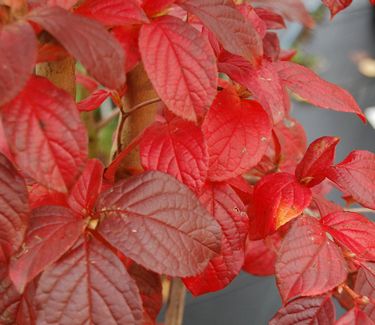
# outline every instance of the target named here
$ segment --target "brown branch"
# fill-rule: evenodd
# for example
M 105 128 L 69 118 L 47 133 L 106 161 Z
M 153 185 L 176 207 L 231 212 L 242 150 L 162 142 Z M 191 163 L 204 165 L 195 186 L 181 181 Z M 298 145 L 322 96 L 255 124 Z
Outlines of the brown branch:
M 165 325 L 182 325 L 183 319 L 186 291 L 185 287 L 181 279 L 175 277 L 171 282 L 170 292 L 167 307 L 165 319 Z
M 365 208 L 359 207 L 361 208 L 353 208 L 343 209 L 348 212 L 365 213 L 375 213 L 375 210 L 369 209 L 370 208 Z

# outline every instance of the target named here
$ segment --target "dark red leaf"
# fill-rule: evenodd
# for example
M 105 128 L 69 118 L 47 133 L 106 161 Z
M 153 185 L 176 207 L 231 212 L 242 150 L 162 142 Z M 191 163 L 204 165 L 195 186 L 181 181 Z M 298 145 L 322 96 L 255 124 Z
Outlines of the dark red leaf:
M 125 71 L 128 72 L 132 70 L 136 66 L 140 60 L 140 54 L 138 46 L 139 30 L 138 26 L 121 26 L 119 27 L 114 27 L 111 31 L 117 40 L 120 44 L 124 51 L 126 56 L 125 65 Z
M 28 19 L 39 24 L 52 35 L 79 61 L 84 65 L 92 76 L 105 86 L 111 89 L 121 88 L 125 82 L 125 75 L 124 70 L 118 68 L 124 66 L 124 53 L 121 47 L 114 37 L 99 23 L 87 18 L 73 14 L 59 7 L 44 7 L 33 11 L 28 15 Z
M 133 262 L 128 269 L 130 275 L 135 281 L 140 292 L 143 304 L 144 312 L 144 316 L 143 325 L 151 325 L 155 324 L 158 315 L 162 307 L 163 302 L 161 276 L 151 271 L 147 270 L 139 265 Z
M 218 64 L 219 71 L 225 73 L 233 80 L 241 84 L 251 91 L 254 97 L 259 101 L 270 116 L 275 124 L 281 121 L 287 110 L 285 103 L 285 93 L 277 72 L 270 61 L 264 59 L 261 64 L 256 68 L 252 68 L 249 63 L 242 58 L 225 51 L 222 51 L 218 58 L 219 63 Z
M 231 0 L 179 0 L 178 3 L 186 10 L 190 13 L 198 17 L 205 26 L 213 32 L 219 41 L 227 51 L 245 58 L 250 61 L 253 65 L 257 64 L 261 60 L 262 54 L 262 43 L 259 35 L 251 24 L 247 22 L 240 12 L 236 8 Z
M 2 121 L 0 117 L 0 153 L 4 155 L 5 157 L 11 161 L 13 161 L 13 158 L 10 151 L 5 134 Z
M 103 193 L 97 207 L 102 219 L 98 229 L 99 233 L 111 244 L 118 249 L 125 255 L 146 268 L 159 273 L 163 273 L 173 276 L 185 276 L 194 275 L 204 270 L 209 260 L 220 251 L 220 227 L 199 202 L 192 192 L 184 185 L 171 176 L 157 171 L 150 171 L 115 184 L 113 188 Z
M 346 8 L 352 3 L 352 0 L 322 0 L 322 1 L 326 7 L 328 7 L 331 13 L 331 18 L 333 18 L 337 13 Z
M 254 0 L 253 3 L 261 5 L 261 6 L 277 12 L 283 15 L 287 19 L 293 21 L 297 21 L 301 23 L 310 28 L 314 27 L 314 21 L 305 7 L 303 1 L 301 0 Z
M 214 53 L 206 40 L 193 27 L 177 18 L 170 16 L 164 16 L 147 25 L 143 25 L 140 32 L 139 45 L 142 58 L 146 71 L 153 85 L 161 98 L 172 112 L 181 117 L 188 120 L 194 121 L 203 116 L 211 104 L 216 94 L 217 76 L 217 70 Z
M 245 259 L 243 267 L 243 270 L 251 274 L 259 276 L 266 276 L 275 274 L 275 265 L 277 254 L 281 244 L 281 237 L 278 231 L 274 234 L 264 239 L 254 241 L 247 239 L 245 247 L 246 247 L 245 254 Z
M 286 26 L 284 20 L 282 16 L 272 11 L 265 8 L 254 8 L 255 11 L 258 16 L 265 22 L 267 29 L 282 29 L 286 28 Z
M 258 163 L 264 154 L 271 137 L 271 124 L 267 114 L 257 102 L 249 100 L 241 100 L 238 96 L 233 88 L 227 88 L 219 93 L 206 116 L 202 126 L 203 133 L 207 143 L 209 158 L 209 178 L 214 181 L 220 181 L 235 177 L 245 172 Z
M 278 287 L 284 303 L 297 296 L 312 296 L 321 294 L 334 288 L 345 281 L 347 274 L 347 269 L 345 261 L 340 250 L 332 241 L 328 239 L 323 228 L 315 218 L 303 216 L 297 219 L 283 241 L 276 264 L 276 278 Z
M 336 146 L 339 142 L 339 138 L 335 137 L 329 137 L 327 136 L 319 138 L 310 144 L 301 162 L 297 165 L 296 169 L 295 174 L 298 180 L 302 183 L 310 187 L 314 186 L 322 182 L 326 176 L 325 172 L 328 168 L 332 166 L 334 159 Z
M 48 266 L 59 259 L 75 242 L 83 231 L 83 221 L 74 216 L 70 210 L 63 207 L 53 206 L 44 206 L 34 210 L 31 215 L 25 242 L 20 251 L 11 261 L 9 273 L 11 279 L 18 290 L 22 293 L 27 284 Z
M 365 313 L 356 306 L 343 315 L 339 320 L 335 322 L 335 325 L 374 325 L 375 323 L 368 317 L 366 313 Z
M 338 86 L 322 79 L 310 69 L 294 63 L 286 61 L 280 61 L 275 63 L 275 67 L 278 71 L 279 75 L 286 87 L 308 102 L 321 108 L 344 112 L 349 112 L 357 114 L 365 122 L 366 118 L 355 100 L 349 92 Z
M 86 131 L 81 121 L 75 104 L 70 95 L 55 86 L 45 78 L 33 76 L 28 83 L 25 89 L 12 101 L 3 107 L 2 112 L 3 123 L 10 148 L 17 164 L 23 171 L 27 175 L 46 187 L 63 192 L 72 185 L 84 165 L 87 154 L 87 140 Z
M 5 325 L 12 325 L 16 324 L 16 320 L 18 308 L 20 303 L 21 295 L 22 294 L 18 293 L 8 276 L 8 270 L 6 265 L 0 262 L 0 298 L 1 296 L 0 303 L 0 324 Z
M 109 26 L 130 24 L 145 23 L 149 21 L 146 15 L 136 0 L 125 0 L 127 1 L 119 0 L 85 0 L 75 11 L 75 13 L 82 15 L 100 22 L 105 25 Z
M 115 254 L 104 245 L 94 238 L 80 240 L 76 245 L 56 263 L 46 270 L 40 278 L 36 294 L 37 311 L 38 319 L 51 324 L 119 324 L 140 325 L 142 317 L 142 304 L 139 292 L 135 282 L 129 275 L 124 265 Z
M 18 23 L 9 24 L 1 27 L 0 32 L 0 106 L 11 100 L 22 90 L 33 70 L 37 55 L 37 44 L 33 29 L 30 25 L 24 22 L 16 22 Z
M 16 252 L 22 244 L 27 226 L 28 222 L 29 207 L 28 200 L 28 196 L 25 183 L 22 177 L 18 173 L 9 160 L 0 153 L 0 263 L 6 262 L 10 256 Z
M 38 51 L 37 63 L 47 62 L 58 61 L 66 58 L 70 55 L 69 54 L 60 44 L 47 43 L 41 44 L 39 42 Z
M 294 175 L 286 173 L 274 173 L 263 177 L 255 186 L 251 203 L 249 208 L 250 226 L 250 230 L 249 235 L 251 240 L 261 239 L 273 233 L 280 227 L 301 214 L 306 207 L 310 204 L 311 198 L 311 192 L 309 188 L 305 187 L 298 182 Z
M 77 103 L 77 107 L 80 112 L 86 112 L 94 110 L 100 107 L 100 106 L 107 98 L 111 96 L 111 94 L 110 90 L 106 89 L 98 89 L 93 92 L 86 98 Z
M 84 216 L 92 211 L 102 187 L 102 180 L 104 169 L 103 164 L 99 160 L 93 159 L 89 160 L 85 168 L 80 177 L 72 189 L 68 199 L 68 203 L 71 209 L 78 213 L 79 215 Z
M 211 259 L 206 269 L 197 276 L 186 278 L 183 281 L 193 295 L 198 295 L 219 290 L 227 286 L 239 273 L 242 267 L 244 260 L 244 246 L 245 240 L 248 230 L 248 218 L 243 204 L 241 200 L 230 186 L 224 183 L 209 183 L 204 187 L 200 196 L 200 200 L 207 209 L 211 215 L 213 215 L 221 227 L 223 235 L 221 242 L 221 254 Z
M 170 174 L 188 186 L 194 191 L 198 192 L 206 180 L 208 167 L 208 156 L 206 146 L 201 129 L 194 124 L 178 118 L 176 118 L 166 123 L 156 122 L 147 129 L 142 138 L 140 144 L 140 150 L 141 162 L 144 168 L 148 170 L 158 170 Z
M 41 206 L 46 205 L 51 205 L 64 206 L 68 207 L 67 200 L 68 196 L 67 193 L 63 193 L 54 191 L 47 188 L 37 183 L 36 183 L 28 188 L 29 194 L 29 202 L 31 209 L 34 209 Z
M 301 325 L 305 324 L 328 325 L 333 325 L 335 318 L 335 308 L 331 298 L 328 294 L 323 296 L 307 297 L 302 297 L 292 301 L 285 306 L 280 308 L 276 315 L 274 317 L 269 323 L 269 325 Z
M 369 260 L 375 261 L 375 224 L 371 221 L 359 214 L 351 212 L 335 212 L 328 215 L 321 219 L 322 224 L 325 226 L 327 231 L 332 235 L 336 242 L 356 255 L 357 257 Z
M 267 32 L 263 40 L 264 53 L 264 57 L 270 60 L 271 61 L 276 61 L 279 59 L 280 51 L 280 44 L 279 39 L 277 34 L 273 32 Z
M 371 153 L 372 152 L 358 150 L 352 152 L 340 163 L 330 168 L 327 172 L 327 177 L 337 185 L 344 193 L 352 196 L 354 200 L 367 207 L 375 210 L 375 154 Z

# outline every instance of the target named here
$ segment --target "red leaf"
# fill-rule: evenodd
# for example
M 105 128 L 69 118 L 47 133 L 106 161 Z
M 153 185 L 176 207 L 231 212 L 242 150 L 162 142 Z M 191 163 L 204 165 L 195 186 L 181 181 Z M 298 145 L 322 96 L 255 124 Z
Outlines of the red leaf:
M 302 183 L 310 187 L 312 187 L 322 182 L 326 176 L 325 171 L 333 164 L 334 160 L 336 146 L 339 142 L 339 138 L 335 137 L 330 137 L 329 136 L 319 138 L 311 143 L 304 156 L 301 162 L 297 165 L 296 169 L 295 174 L 298 180 Z
M 143 0 L 142 6 L 145 12 L 150 16 L 151 16 L 158 13 L 162 11 L 175 2 L 175 0 Z
M 122 48 L 113 36 L 100 24 L 90 19 L 77 15 L 71 13 L 59 7 L 44 7 L 33 11 L 28 15 L 28 19 L 39 24 L 52 35 L 79 61 L 83 64 L 92 75 L 96 79 L 105 86 L 111 89 L 121 88 L 125 82 L 125 72 L 118 68 L 124 66 L 124 54 Z
M 230 186 L 224 183 L 209 183 L 204 188 L 200 196 L 200 200 L 207 209 L 211 215 L 213 215 L 221 227 L 223 234 L 221 242 L 221 251 L 219 255 L 211 259 L 206 269 L 197 276 L 186 278 L 183 281 L 193 295 L 198 295 L 219 290 L 227 286 L 239 273 L 242 267 L 244 259 L 244 246 L 245 240 L 248 230 L 248 218 L 243 204 L 241 200 Z
M 19 249 L 23 241 L 25 232 L 27 227 L 29 210 L 28 197 L 25 183 L 22 177 L 18 173 L 9 160 L 0 153 L 0 263 L 7 261 L 9 257 Z
M 47 62 L 58 61 L 64 59 L 69 56 L 69 53 L 59 44 L 46 43 L 42 44 L 38 43 L 38 52 L 37 63 Z
M 17 291 L 10 280 L 8 276 L 8 270 L 5 264 L 0 263 L 0 298 L 1 296 L 0 303 L 0 321 L 2 325 L 12 325 L 16 324 L 17 313 L 21 297 L 21 294 L 17 292 Z
M 311 296 L 321 294 L 334 288 L 343 282 L 346 278 L 347 274 L 346 263 L 338 247 L 331 241 L 327 237 L 322 227 L 315 218 L 303 216 L 297 219 L 283 241 L 276 264 L 276 274 L 277 284 L 284 303 L 297 296 Z
M 136 66 L 140 60 L 140 54 L 138 46 L 139 30 L 138 26 L 121 26 L 119 27 L 114 27 L 111 31 L 117 40 L 120 44 L 124 51 L 126 56 L 125 65 L 125 71 L 128 72 L 132 70 Z
M 17 23 L 9 24 L 1 27 L 0 32 L 0 106 L 11 100 L 22 90 L 33 70 L 37 55 L 37 44 L 33 29 L 30 25 L 24 22 L 19 22 Z
M 72 185 L 85 162 L 87 149 L 87 139 L 85 129 L 81 121 L 75 104 L 70 95 L 55 86 L 45 78 L 33 76 L 28 83 L 25 89 L 11 102 L 3 107 L 2 114 L 3 123 L 10 148 L 17 164 L 26 174 L 48 188 L 63 192 Z
M 265 35 L 267 30 L 267 27 L 265 23 L 256 13 L 254 9 L 250 4 L 246 3 L 242 3 L 242 4 L 237 5 L 237 8 L 249 23 L 252 25 L 262 39 Z
M 140 151 L 142 166 L 148 170 L 158 170 L 170 174 L 188 186 L 194 191 L 198 192 L 206 180 L 208 167 L 208 156 L 206 147 L 201 129 L 194 124 L 177 118 L 165 123 L 156 122 L 147 129 L 141 140 L 140 147 Z
M 370 263 L 362 263 L 361 267 L 358 272 L 354 289 L 357 293 L 370 299 L 370 303 L 364 306 L 363 310 L 375 323 L 375 263 Z
M 286 28 L 285 22 L 282 16 L 272 11 L 265 8 L 254 8 L 255 11 L 258 16 L 265 22 L 267 29 L 282 29 Z
M 330 296 L 326 296 L 307 297 L 302 297 L 292 301 L 285 306 L 280 308 L 276 315 L 274 317 L 269 323 L 269 325 L 289 325 L 306 324 L 329 325 L 333 325 L 335 318 L 335 308 Z
M 104 169 L 103 164 L 99 160 L 93 159 L 89 160 L 85 168 L 80 177 L 72 189 L 68 199 L 68 203 L 71 209 L 79 214 L 79 215 L 84 216 L 92 211 L 102 187 L 102 180 Z
M 111 26 L 118 25 L 132 24 L 145 23 L 149 22 L 148 18 L 136 0 L 125 0 L 127 1 L 119 0 L 85 0 L 75 11 L 75 13 L 82 15 L 100 22 L 105 25 Z
M 313 201 L 314 207 L 316 207 L 319 211 L 321 217 L 323 217 L 331 213 L 340 211 L 344 210 L 340 206 L 326 199 L 324 196 L 313 193 Z M 314 187 L 313 192 L 315 189 Z
M 135 281 L 140 292 L 143 304 L 144 312 L 144 316 L 143 325 L 154 325 L 161 309 L 163 304 L 162 289 L 161 276 L 153 272 L 149 271 L 137 264 L 133 262 L 128 269 L 130 275 Z
M 11 161 L 15 160 L 13 159 L 11 154 L 10 151 L 5 134 L 2 121 L 0 117 L 0 154 L 3 154 L 5 157 Z
M 45 271 L 40 278 L 36 294 L 36 298 L 38 314 L 38 319 L 50 324 L 119 324 L 140 325 L 142 317 L 142 304 L 138 289 L 135 282 L 129 275 L 125 267 L 114 253 L 94 238 L 82 240 L 56 263 Z
M 275 264 L 277 256 L 277 252 L 279 249 L 281 242 L 281 235 L 277 232 L 274 234 L 264 239 L 254 241 L 247 239 L 246 243 L 245 258 L 243 270 L 251 274 L 259 276 L 266 276 L 275 274 Z
M 361 258 L 375 261 L 375 224 L 371 221 L 359 214 L 355 213 L 341 211 L 343 212 L 335 212 L 328 215 L 321 219 L 322 224 L 326 227 L 326 229 L 340 245 L 352 252 L 358 257 Z
M 343 315 L 339 320 L 335 322 L 335 325 L 374 325 L 375 323 L 361 310 L 360 310 L 357 306 L 352 309 Z
M 202 126 L 203 133 L 207 142 L 209 158 L 209 178 L 214 181 L 220 181 L 235 177 L 245 172 L 258 163 L 264 154 L 271 136 L 271 125 L 267 114 L 257 102 L 248 100 L 241 100 L 235 92 L 234 88 L 227 88 L 219 93 L 206 116 Z
M 293 21 L 297 21 L 303 24 L 307 27 L 311 28 L 315 25 L 314 21 L 305 7 L 303 1 L 299 0 L 282 0 L 284 1 L 276 0 L 254 0 L 253 3 L 256 3 L 264 7 L 268 8 L 281 14 L 287 19 Z
M 83 221 L 77 218 L 67 209 L 63 207 L 53 206 L 43 206 L 33 211 L 30 217 L 30 221 L 24 245 L 19 253 L 11 261 L 9 274 L 11 279 L 18 290 L 22 292 L 27 283 L 34 278 L 48 266 L 59 259 L 74 243 L 83 231 Z
M 217 69 L 214 54 L 208 42 L 191 26 L 172 16 L 165 16 L 153 21 L 150 25 L 143 25 L 140 32 L 139 45 L 142 58 L 146 71 L 151 81 L 159 95 L 169 109 L 177 115 L 187 120 L 196 121 L 198 117 L 203 116 L 211 104 L 216 94 L 217 76 Z
M 67 201 L 67 193 L 63 193 L 54 191 L 47 188 L 35 182 L 29 189 L 29 201 L 31 209 L 34 209 L 41 206 L 46 205 L 68 206 Z
M 281 122 L 276 125 L 273 130 L 280 144 L 280 158 L 279 167 L 281 171 L 293 173 L 297 164 L 302 158 L 306 150 L 307 146 L 307 138 L 303 126 L 296 120 L 292 118 L 284 118 Z
M 287 109 L 285 102 L 285 92 L 283 88 L 277 72 L 270 61 L 264 59 L 261 64 L 256 68 L 252 68 L 249 63 L 242 58 L 234 55 L 228 52 L 222 51 L 218 58 L 219 63 L 218 64 L 219 71 L 225 73 L 233 80 L 241 84 L 251 91 L 254 97 L 259 101 L 270 116 L 275 124 L 281 121 L 284 116 Z
M 264 177 L 255 186 L 251 204 L 249 208 L 250 226 L 249 238 L 253 240 L 264 238 L 274 232 L 280 227 L 301 214 L 306 207 L 310 204 L 311 198 L 311 193 L 310 189 L 301 185 L 293 175 L 286 173 L 274 173 Z
M 93 92 L 86 98 L 77 103 L 77 107 L 80 112 L 86 112 L 94 110 L 100 107 L 101 104 L 110 96 L 111 96 L 111 91 L 107 89 L 98 89 Z
M 231 0 L 180 0 L 179 5 L 190 13 L 198 17 L 205 26 L 214 33 L 219 41 L 227 51 L 245 58 L 255 65 L 261 60 L 262 54 L 262 43 L 259 35 L 251 24 L 247 22 L 240 12 L 236 8 Z
M 310 103 L 321 108 L 344 112 L 349 112 L 357 114 L 363 121 L 367 120 L 355 100 L 349 92 L 338 86 L 322 79 L 319 76 L 309 69 L 300 65 L 286 61 L 280 61 L 275 64 L 275 68 L 278 69 L 279 74 L 286 87 Z
M 349 194 L 358 202 L 364 206 L 375 210 L 375 154 L 371 153 L 372 152 L 358 150 L 352 152 L 340 163 L 330 168 L 327 172 L 327 177 L 337 185 L 345 194 Z
M 210 258 L 220 251 L 220 228 L 216 222 L 200 204 L 198 200 L 189 189 L 172 177 L 160 172 L 150 171 L 117 183 L 113 188 L 102 194 L 96 210 L 100 212 L 102 220 L 98 228 L 99 233 L 112 245 L 137 263 L 153 271 L 173 276 L 185 276 L 194 275 L 202 271 L 207 265 Z
M 328 7 L 331 13 L 331 18 L 333 18 L 337 13 L 346 8 L 352 3 L 352 0 L 322 0 L 323 4 L 327 7 Z

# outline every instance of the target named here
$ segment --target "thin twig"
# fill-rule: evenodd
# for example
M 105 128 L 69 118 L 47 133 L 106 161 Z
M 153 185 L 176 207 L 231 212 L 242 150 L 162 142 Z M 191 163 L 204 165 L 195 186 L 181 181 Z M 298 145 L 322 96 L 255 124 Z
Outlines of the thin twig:
M 102 120 L 96 125 L 96 129 L 100 129 L 105 127 L 106 126 L 114 119 L 120 114 L 120 110 L 116 109 L 117 110 L 113 110 L 106 118 Z
M 359 207 L 361 208 L 353 208 L 343 209 L 348 212 L 365 213 L 375 213 L 375 210 L 369 209 L 370 208 L 365 208 Z
M 184 312 L 185 300 L 186 290 L 183 283 L 181 279 L 177 278 L 173 278 L 171 282 L 170 292 L 169 297 L 166 313 L 165 320 L 165 325 L 182 325 Z
M 158 102 L 162 100 L 158 97 L 155 98 L 151 99 L 140 103 L 132 107 L 128 110 L 125 111 L 125 115 L 129 115 L 136 111 L 137 110 L 144 107 Z

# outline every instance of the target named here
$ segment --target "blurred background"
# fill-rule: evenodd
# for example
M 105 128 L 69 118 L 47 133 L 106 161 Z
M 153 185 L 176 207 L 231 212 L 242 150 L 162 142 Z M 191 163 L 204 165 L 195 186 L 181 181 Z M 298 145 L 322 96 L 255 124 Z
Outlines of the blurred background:
M 337 136 L 341 138 L 336 157 L 339 162 L 351 151 L 355 149 L 363 149 L 375 152 L 375 14 L 375 8 L 371 8 L 367 0 L 354 0 L 351 6 L 339 14 L 331 21 L 328 10 L 321 6 L 321 1 L 307 0 L 306 5 L 317 21 L 316 27 L 312 30 L 305 30 L 299 25 L 294 23 L 289 26 L 287 31 L 280 34 L 282 48 L 296 47 L 299 51 L 297 61 L 312 68 L 324 78 L 345 88 L 355 97 L 361 107 L 365 112 L 369 122 L 365 125 L 354 115 L 313 108 L 305 103 L 293 102 L 293 114 L 305 127 L 309 142 L 324 135 Z M 268 323 L 280 306 L 280 300 L 273 277 L 255 277 L 244 273 L 237 277 L 225 290 L 195 298 L 188 294 L 185 311 L 184 325 L 261 325 Z M 338 193 L 332 193 L 331 199 L 341 200 Z M 338 307 L 338 314 L 342 314 L 343 310 Z

